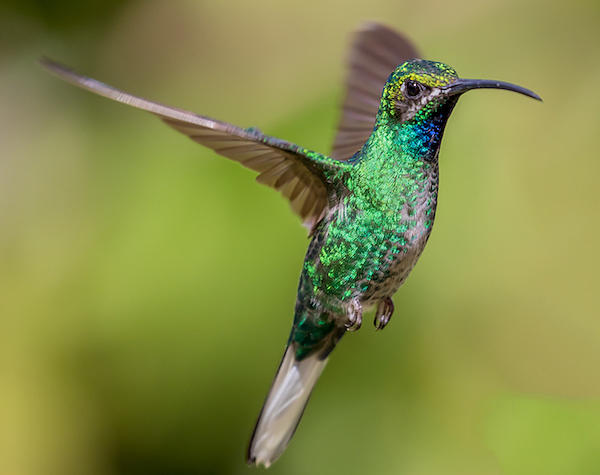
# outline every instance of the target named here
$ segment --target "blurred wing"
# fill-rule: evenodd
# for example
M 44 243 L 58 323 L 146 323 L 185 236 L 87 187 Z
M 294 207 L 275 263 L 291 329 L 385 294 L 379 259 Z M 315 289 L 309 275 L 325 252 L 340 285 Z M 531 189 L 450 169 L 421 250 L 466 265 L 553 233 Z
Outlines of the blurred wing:
M 45 58 L 41 60 L 42 65 L 62 79 L 66 81 L 100 95 L 155 114 L 171 127 L 187 135 L 195 141 L 212 149 L 216 152 L 258 172 L 257 181 L 277 189 L 290 200 L 293 209 L 301 216 L 304 225 L 311 229 L 326 212 L 328 204 L 327 184 L 332 172 L 340 165 L 328 157 L 309 151 L 289 142 L 265 135 L 254 129 L 242 129 L 231 124 L 204 117 L 188 111 L 167 106 L 128 94 L 91 78 L 82 76 L 60 64 Z
M 420 57 L 417 50 L 404 36 L 386 26 L 376 23 L 367 23 L 355 33 L 349 56 L 346 83 L 347 90 L 342 109 L 342 113 L 331 155 L 338 160 L 347 160 L 362 147 L 373 130 L 383 88 L 389 76 L 397 66 L 403 63 L 407 60 Z

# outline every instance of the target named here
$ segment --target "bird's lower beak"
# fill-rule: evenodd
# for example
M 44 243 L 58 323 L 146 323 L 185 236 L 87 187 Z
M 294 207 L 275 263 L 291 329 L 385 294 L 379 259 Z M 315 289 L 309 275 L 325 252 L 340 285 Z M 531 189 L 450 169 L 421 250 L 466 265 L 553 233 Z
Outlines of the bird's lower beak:
M 541 97 L 532 91 L 517 85 L 510 83 L 501 81 L 472 79 L 459 79 L 441 89 L 449 95 L 461 94 L 469 90 L 486 88 L 495 89 L 503 89 L 519 93 L 528 96 L 537 100 L 542 101 Z

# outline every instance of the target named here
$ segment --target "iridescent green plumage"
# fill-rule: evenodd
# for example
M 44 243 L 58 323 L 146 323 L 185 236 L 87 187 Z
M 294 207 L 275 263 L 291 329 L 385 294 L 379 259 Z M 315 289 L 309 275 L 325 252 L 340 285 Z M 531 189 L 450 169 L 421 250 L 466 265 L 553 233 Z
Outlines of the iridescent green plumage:
M 402 86 L 407 80 L 417 81 L 429 88 L 446 86 L 458 78 L 455 71 L 442 63 L 414 60 L 398 67 L 390 76 L 384 88 L 373 132 L 365 144 L 342 168 L 332 185 L 336 205 L 315 228 L 303 268 L 296 309 L 296 325 L 307 325 L 307 320 L 315 322 L 326 320 L 332 322 L 331 333 L 320 341 L 305 337 L 306 331 L 300 328 L 292 332 L 292 341 L 297 344 L 296 357 L 301 358 L 323 346 L 322 351 L 326 355 L 343 333 L 333 331 L 348 324 L 348 306 L 354 310 L 377 303 L 393 295 L 414 265 L 427 240 L 434 220 L 437 197 L 438 168 L 437 156 L 445 124 L 457 98 L 451 96 L 442 96 L 428 100 L 421 108 L 403 97 Z
M 278 190 L 286 197 L 311 231 L 311 240 L 301 273 L 292 328 L 285 353 L 258 420 L 248 451 L 248 462 L 268 466 L 282 453 L 296 428 L 314 385 L 325 365 L 328 355 L 347 330 L 357 330 L 361 325 L 363 309 L 376 305 L 375 327 L 384 328 L 393 313 L 392 296 L 409 274 L 426 244 L 434 222 L 438 188 L 438 156 L 445 125 L 460 94 L 474 88 L 503 88 L 539 98 L 530 91 L 508 83 L 459 79 L 454 69 L 442 63 L 420 60 L 413 46 L 401 35 L 381 25 L 371 24 L 358 33 L 352 51 L 343 112 L 331 157 L 264 134 L 255 128 L 244 129 L 186 111 L 166 106 L 125 93 L 93 79 L 81 76 L 50 60 L 41 61 L 47 68 L 67 81 L 101 95 L 151 112 L 180 132 L 259 173 L 257 180 Z

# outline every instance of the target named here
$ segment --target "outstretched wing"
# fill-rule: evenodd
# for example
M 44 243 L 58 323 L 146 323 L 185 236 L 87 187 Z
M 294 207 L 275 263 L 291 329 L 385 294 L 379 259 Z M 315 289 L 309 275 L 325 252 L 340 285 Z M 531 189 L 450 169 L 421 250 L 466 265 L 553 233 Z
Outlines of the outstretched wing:
M 177 108 L 167 106 L 126 93 L 93 79 L 79 75 L 66 67 L 44 57 L 41 62 L 44 67 L 66 81 L 100 95 L 152 113 L 160 118 L 171 127 L 187 135 L 195 141 L 212 149 L 216 152 L 258 172 L 257 181 L 277 189 L 290 200 L 292 207 L 301 217 L 304 225 L 311 229 L 327 211 L 328 203 L 328 185 L 343 164 L 326 156 L 307 150 L 292 143 L 266 135 L 254 129 L 243 129 L 228 123 L 219 121 Z
M 410 59 L 419 57 L 417 50 L 408 39 L 399 33 L 386 26 L 376 23 L 366 23 L 355 33 L 349 55 L 346 82 L 347 91 L 343 104 L 341 117 L 331 155 L 338 160 L 347 160 L 362 147 L 373 130 L 383 88 L 389 76 L 397 66 Z

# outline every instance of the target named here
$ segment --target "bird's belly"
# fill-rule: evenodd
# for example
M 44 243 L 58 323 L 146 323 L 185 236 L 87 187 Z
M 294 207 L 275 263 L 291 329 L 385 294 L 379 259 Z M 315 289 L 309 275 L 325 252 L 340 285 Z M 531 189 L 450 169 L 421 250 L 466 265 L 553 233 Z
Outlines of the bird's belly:
M 371 278 L 366 289 L 359 297 L 364 306 L 368 307 L 375 304 L 383 298 L 390 297 L 395 293 L 406 279 L 415 265 L 425 245 L 429 232 L 407 245 L 400 247 L 397 251 L 396 248 L 391 248 L 383 259 L 387 260 Z
M 304 297 L 316 298 L 322 305 L 333 308 L 342 308 L 348 303 L 357 299 L 365 306 L 369 306 L 386 297 L 391 297 L 398 289 L 413 268 L 427 241 L 433 221 L 433 215 L 429 216 L 423 208 L 412 212 L 407 208 L 394 213 L 387 213 L 377 209 L 341 208 L 330 216 L 331 220 L 325 221 L 315 234 L 308 249 L 298 293 Z

